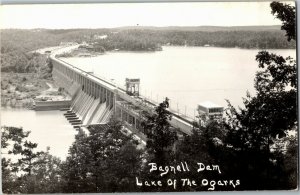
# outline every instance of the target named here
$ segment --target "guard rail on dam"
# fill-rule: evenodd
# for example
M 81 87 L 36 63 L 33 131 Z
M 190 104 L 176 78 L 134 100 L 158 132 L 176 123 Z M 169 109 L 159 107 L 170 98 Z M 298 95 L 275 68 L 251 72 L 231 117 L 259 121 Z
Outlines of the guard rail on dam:
M 78 68 L 58 58 L 51 54 L 50 59 L 53 65 L 53 80 L 68 93 L 72 98 L 70 108 L 65 114 L 72 125 L 76 127 L 83 125 L 100 124 L 107 123 L 113 114 L 122 120 L 127 127 L 134 132 L 140 132 L 141 128 L 142 114 L 144 112 L 153 112 L 157 104 L 154 103 L 139 96 L 131 96 L 126 93 L 126 91 L 110 81 L 98 77 L 92 74 Z M 169 123 L 175 128 L 179 128 L 182 133 L 187 134 L 191 134 L 193 120 L 179 115 L 171 110 L 167 110 L 172 114 L 172 118 Z

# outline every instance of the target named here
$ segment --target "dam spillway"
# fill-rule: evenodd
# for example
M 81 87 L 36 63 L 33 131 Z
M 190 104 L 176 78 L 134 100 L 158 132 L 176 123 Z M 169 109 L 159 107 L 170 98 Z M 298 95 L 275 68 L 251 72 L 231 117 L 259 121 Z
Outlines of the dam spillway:
M 112 115 L 113 115 L 122 120 L 127 128 L 135 132 L 140 132 L 142 119 L 141 115 L 144 112 L 152 113 L 157 105 L 149 100 L 145 100 L 141 96 L 129 94 L 125 89 L 121 88 L 112 82 L 96 76 L 91 73 L 87 72 L 51 55 L 50 59 L 53 66 L 53 73 L 52 71 L 53 78 L 57 85 L 62 88 L 72 97 L 71 104 L 68 111 L 65 114 L 72 125 L 77 127 L 95 124 L 103 124 L 107 123 Z M 187 134 L 191 134 L 193 120 L 179 115 L 176 113 L 169 110 L 172 115 L 172 118 L 169 123 L 174 127 L 179 129 L 180 133 Z
M 82 124 L 85 125 L 95 124 L 102 123 L 107 123 L 112 113 L 112 108 L 111 106 L 107 106 L 106 102 L 101 102 L 100 98 L 96 98 L 90 95 L 89 95 L 82 90 L 80 90 L 75 96 L 71 103 L 70 110 L 74 113 L 75 113 L 79 120 L 81 120 Z

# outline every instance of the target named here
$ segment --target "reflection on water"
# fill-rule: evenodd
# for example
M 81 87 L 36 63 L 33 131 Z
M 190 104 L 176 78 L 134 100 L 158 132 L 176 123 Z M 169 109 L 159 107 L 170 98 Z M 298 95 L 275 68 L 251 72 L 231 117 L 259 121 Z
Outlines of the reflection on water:
M 50 153 L 64 160 L 67 154 L 68 154 L 68 150 L 75 138 L 74 136 L 77 132 L 68 122 L 61 111 L 42 111 L 36 112 L 32 110 L 8 109 L 1 109 L 1 126 L 9 126 L 22 127 L 26 131 L 32 131 L 27 139 L 38 144 L 37 150 L 41 150 L 46 151 L 46 147 L 50 145 Z

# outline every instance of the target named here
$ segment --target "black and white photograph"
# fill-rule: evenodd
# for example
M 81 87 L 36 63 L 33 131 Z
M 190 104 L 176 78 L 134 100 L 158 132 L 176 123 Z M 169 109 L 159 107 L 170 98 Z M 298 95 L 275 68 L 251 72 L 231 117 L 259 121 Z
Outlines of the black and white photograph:
M 296 1 L 201 2 L 136 2 L 16 4 L 0 4 L 1 88 L 1 189 L 3 194 L 100 193 L 129 192 L 198 192 L 221 191 L 297 191 L 299 187 L 298 125 L 298 87 Z

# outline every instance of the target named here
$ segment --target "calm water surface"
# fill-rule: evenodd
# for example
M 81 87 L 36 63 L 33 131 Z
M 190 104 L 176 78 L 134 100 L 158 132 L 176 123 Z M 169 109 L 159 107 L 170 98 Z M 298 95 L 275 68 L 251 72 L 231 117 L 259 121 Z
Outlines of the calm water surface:
M 75 139 L 75 135 L 77 132 L 68 122 L 64 116 L 62 111 L 40 111 L 36 112 L 32 110 L 10 109 L 1 109 L 1 125 L 9 126 L 22 127 L 26 131 L 32 131 L 27 139 L 38 144 L 37 150 L 41 150 L 46 151 L 47 146 L 51 147 L 50 148 L 50 153 L 64 160 L 68 153 L 68 150 L 72 143 Z
M 258 64 L 254 59 L 259 50 L 255 50 L 232 48 L 198 47 L 163 47 L 163 51 L 153 52 L 111 52 L 95 57 L 79 58 L 81 57 L 65 58 L 62 59 L 84 70 L 94 72 L 94 74 L 104 77 L 110 80 L 112 79 L 121 86 L 125 86 L 125 78 L 141 78 L 141 93 L 145 96 L 159 102 L 168 96 L 171 100 L 171 106 L 182 113 L 186 112 L 190 115 L 193 115 L 193 111 L 199 102 L 210 101 L 222 106 L 227 106 L 225 99 L 230 100 L 234 106 L 242 106 L 242 97 L 245 97 L 247 89 L 251 94 L 255 93 L 253 85 L 255 74 L 258 69 Z M 296 56 L 295 50 L 267 50 L 286 56 Z

